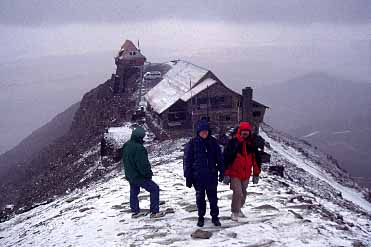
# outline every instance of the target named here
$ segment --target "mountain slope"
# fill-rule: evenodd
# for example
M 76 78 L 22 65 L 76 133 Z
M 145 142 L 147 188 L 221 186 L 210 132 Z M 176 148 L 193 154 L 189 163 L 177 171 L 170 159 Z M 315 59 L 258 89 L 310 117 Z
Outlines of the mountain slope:
M 129 198 L 129 186 L 118 169 L 107 174 L 102 180 L 54 201 L 17 216 L 7 222 L 0 224 L 0 246 L 153 246 L 180 246 L 196 244 L 200 246 L 352 246 L 356 243 L 360 246 L 369 246 L 371 242 L 371 227 L 370 223 L 371 205 L 363 197 L 363 191 L 353 183 L 350 177 L 337 167 L 333 160 L 327 159 L 326 155 L 307 144 L 265 126 L 262 134 L 270 144 L 268 151 L 272 154 L 272 165 L 283 165 L 285 169 L 285 178 L 271 176 L 264 168 L 259 185 L 249 185 L 247 203 L 243 210 L 248 215 L 245 221 L 236 223 L 229 220 L 231 191 L 227 185 L 219 185 L 219 203 L 221 214 L 222 228 L 214 228 L 208 218 L 204 229 L 214 233 L 210 239 L 201 241 L 191 240 L 190 235 L 195 229 L 196 213 L 194 190 L 186 188 L 182 169 L 182 150 L 187 139 L 156 141 L 150 135 L 146 141 L 155 175 L 154 180 L 159 183 L 161 190 L 160 197 L 162 209 L 173 208 L 176 212 L 158 220 L 152 220 L 147 217 L 131 220 L 128 202 Z M 96 170 L 101 165 L 94 146 L 85 151 L 84 159 L 95 158 Z M 123 128 L 122 134 L 118 133 L 118 143 L 128 139 L 130 124 L 126 124 Z M 148 192 L 140 195 L 142 209 L 149 207 Z
M 23 140 L 15 147 L 0 156 L 0 173 L 2 173 L 4 169 L 17 164 L 18 163 L 23 162 L 29 159 L 45 147 L 64 135 L 68 132 L 70 128 L 75 114 L 79 107 L 79 103 L 75 103 L 64 111 L 56 116 L 50 121 L 46 124 L 33 132 L 27 137 Z
M 68 132 L 55 140 L 52 144 L 45 147 L 30 159 L 9 168 L 6 173 L 0 174 L 0 209 L 9 204 L 15 205 L 14 210 L 19 213 L 31 209 L 35 203 L 41 203 L 46 200 L 51 200 L 54 196 L 65 194 L 67 191 L 83 185 L 88 182 L 81 183 L 80 181 L 86 171 L 91 169 L 92 163 L 83 163 L 79 162 L 87 148 L 97 144 L 100 140 L 106 127 L 121 123 L 131 117 L 131 112 L 135 105 L 135 95 L 122 95 L 122 97 L 114 95 L 113 90 L 113 80 L 107 80 L 106 82 L 86 93 L 81 101 L 78 109 L 75 114 L 70 128 Z M 101 173 L 98 171 L 91 179 L 99 178 Z M 2 220 L 1 213 L 0 220 Z
M 371 83 L 359 83 L 338 78 L 322 73 L 312 73 L 289 81 L 269 86 L 265 86 L 256 90 L 256 97 L 262 100 L 272 107 L 267 116 L 266 121 L 276 128 L 303 139 L 319 147 L 336 158 L 340 163 L 340 165 L 346 169 L 354 176 L 364 176 L 369 177 L 371 182 L 371 154 L 368 149 L 371 145 L 371 130 L 369 124 L 371 121 Z

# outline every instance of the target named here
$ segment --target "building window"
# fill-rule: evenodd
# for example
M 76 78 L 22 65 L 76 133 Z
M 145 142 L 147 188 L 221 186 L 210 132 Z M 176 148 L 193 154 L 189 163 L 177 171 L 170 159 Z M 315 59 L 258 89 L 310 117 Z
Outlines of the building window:
M 216 105 L 223 104 L 225 100 L 224 96 L 218 96 L 214 97 L 210 97 L 210 101 L 211 105 Z
M 199 105 L 203 104 L 207 104 L 208 100 L 207 98 L 197 98 L 197 104 Z
M 259 111 L 254 111 L 253 113 L 253 117 L 260 117 L 261 116 L 261 112 Z

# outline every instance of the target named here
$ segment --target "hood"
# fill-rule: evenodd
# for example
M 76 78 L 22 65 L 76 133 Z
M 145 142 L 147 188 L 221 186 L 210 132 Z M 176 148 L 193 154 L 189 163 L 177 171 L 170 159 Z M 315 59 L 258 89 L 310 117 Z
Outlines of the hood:
M 131 139 L 142 143 L 143 142 L 143 138 L 144 138 L 146 134 L 145 135 L 145 131 L 142 127 L 138 127 L 133 130 L 131 135 Z
M 242 130 L 246 130 L 250 131 L 250 135 L 249 139 L 251 139 L 252 135 L 252 127 L 250 123 L 248 122 L 240 122 L 240 124 L 236 134 L 236 138 L 241 142 L 243 142 L 244 141 L 242 137 L 241 136 L 241 132 Z
M 210 135 L 210 130 L 208 122 L 205 120 L 200 120 L 197 124 L 196 131 L 197 137 L 199 133 L 200 132 L 202 131 L 205 130 L 209 131 L 209 135 Z

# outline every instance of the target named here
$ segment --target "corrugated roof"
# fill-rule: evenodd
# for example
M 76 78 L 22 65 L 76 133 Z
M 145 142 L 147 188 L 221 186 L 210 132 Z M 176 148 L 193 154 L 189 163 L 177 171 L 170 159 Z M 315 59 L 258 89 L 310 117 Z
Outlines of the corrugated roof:
M 210 71 L 186 61 L 181 60 L 177 60 L 166 63 L 167 65 L 171 66 L 167 73 L 163 75 L 163 79 L 145 95 L 146 101 L 152 106 L 153 110 L 159 114 L 162 113 L 179 100 L 188 101 L 191 97 L 196 95 L 204 90 L 209 86 L 214 85 L 217 81 L 211 78 L 207 78 L 202 81 L 200 80 Z M 268 107 L 258 102 L 254 101 L 252 102 L 256 104 L 268 108 Z M 190 80 L 192 84 L 192 94 L 190 90 Z M 236 93 L 240 96 L 242 94 Z
M 145 97 L 148 103 L 152 106 L 154 111 L 160 114 L 166 110 L 178 100 L 186 93 L 190 90 L 190 81 L 193 88 L 209 70 L 203 68 L 186 61 L 181 60 L 177 60 L 166 63 L 172 67 L 167 73 L 163 75 L 163 79 L 153 88 L 147 93 Z
M 190 90 L 181 97 L 181 100 L 186 101 L 188 101 L 192 97 L 198 94 L 209 87 L 218 82 L 214 79 L 208 78 L 206 79 Z

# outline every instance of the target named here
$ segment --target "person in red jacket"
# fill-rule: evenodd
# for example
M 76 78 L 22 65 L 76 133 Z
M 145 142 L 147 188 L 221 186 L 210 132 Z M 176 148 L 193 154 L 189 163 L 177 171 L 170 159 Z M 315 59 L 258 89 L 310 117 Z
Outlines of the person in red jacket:
M 247 122 L 241 122 L 235 136 L 229 141 L 224 150 L 224 160 L 226 168 L 224 176 L 224 183 L 229 184 L 230 182 L 230 187 L 233 192 L 231 208 L 232 214 L 231 219 L 237 222 L 240 217 L 245 217 L 241 209 L 245 203 L 247 192 L 248 183 L 251 175 L 253 175 L 253 183 L 257 184 L 259 180 L 259 175 L 261 171 L 261 161 L 258 149 L 254 143 L 254 141 L 251 124 Z

